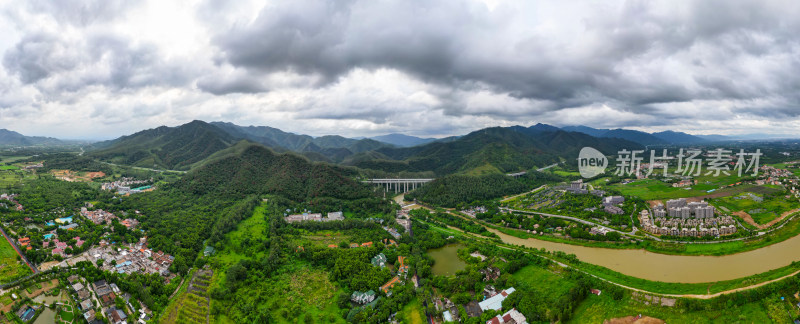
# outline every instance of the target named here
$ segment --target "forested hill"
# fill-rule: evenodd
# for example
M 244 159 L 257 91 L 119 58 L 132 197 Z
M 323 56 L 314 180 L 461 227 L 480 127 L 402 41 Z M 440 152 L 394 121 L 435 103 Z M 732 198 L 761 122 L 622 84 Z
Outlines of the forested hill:
M 0 129 L 0 145 L 26 146 L 37 145 L 61 145 L 66 144 L 62 141 L 54 138 L 47 137 L 31 136 L 26 136 L 16 132 L 5 129 Z
M 194 164 L 208 157 L 216 152 L 227 148 L 237 141 L 233 137 L 217 127 L 201 121 L 194 121 L 177 127 L 168 127 L 164 126 L 139 132 L 128 136 L 124 136 L 114 140 L 95 144 L 101 149 L 88 153 L 92 156 L 104 161 L 120 164 L 152 168 L 187 170 Z
M 320 197 L 327 197 L 341 199 L 355 199 L 373 197 L 372 189 L 348 177 L 344 169 L 324 163 L 313 163 L 302 157 L 290 153 L 278 154 L 263 146 L 243 141 L 224 152 L 219 152 L 221 156 L 190 172 L 176 184 L 181 189 L 198 194 L 213 194 L 239 196 L 254 194 L 277 194 L 298 202 Z
M 432 171 L 439 175 L 446 175 L 456 173 L 478 174 L 489 173 L 506 173 L 542 167 L 566 159 L 573 162 L 581 148 L 588 146 L 593 147 L 607 154 L 612 154 L 623 148 L 632 149 L 641 148 L 640 144 L 616 138 L 597 138 L 579 132 L 549 131 L 535 126 L 530 128 L 520 127 L 496 127 L 479 130 L 447 143 L 435 143 L 409 148 L 383 148 L 376 150 L 388 159 L 361 159 L 351 163 L 358 167 L 392 172 L 407 171 L 417 172 Z
M 482 201 L 519 193 L 532 189 L 546 183 L 561 181 L 565 179 L 553 174 L 536 172 L 530 172 L 519 178 L 514 178 L 498 173 L 478 176 L 462 175 L 451 175 L 439 178 L 407 194 L 407 199 L 414 199 L 437 206 L 450 207 L 456 207 L 460 204 L 468 204 L 478 201 Z

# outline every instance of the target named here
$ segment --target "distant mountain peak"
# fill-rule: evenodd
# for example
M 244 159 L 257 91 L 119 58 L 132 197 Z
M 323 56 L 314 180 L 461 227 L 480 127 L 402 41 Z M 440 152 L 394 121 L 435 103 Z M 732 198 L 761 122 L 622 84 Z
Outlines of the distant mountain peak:
M 370 139 L 390 144 L 401 147 L 409 147 L 421 145 L 425 144 L 430 143 L 437 140 L 434 138 L 422 138 L 414 136 L 397 133 L 393 133 L 385 135 L 370 137 Z
M 67 144 L 63 141 L 59 140 L 55 138 L 48 137 L 34 136 L 26 136 L 17 132 L 6 129 L 0 129 L 0 145 L 26 146 L 37 145 L 60 145 Z

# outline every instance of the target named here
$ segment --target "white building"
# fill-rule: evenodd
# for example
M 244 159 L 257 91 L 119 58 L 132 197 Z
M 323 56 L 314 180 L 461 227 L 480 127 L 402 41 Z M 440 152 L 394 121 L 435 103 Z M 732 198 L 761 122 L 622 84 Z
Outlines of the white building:
M 498 310 L 502 309 L 502 303 L 505 298 L 516 290 L 512 287 L 509 288 L 502 291 L 496 295 L 489 298 L 481 302 L 479 302 L 479 306 L 483 312 L 489 309 Z

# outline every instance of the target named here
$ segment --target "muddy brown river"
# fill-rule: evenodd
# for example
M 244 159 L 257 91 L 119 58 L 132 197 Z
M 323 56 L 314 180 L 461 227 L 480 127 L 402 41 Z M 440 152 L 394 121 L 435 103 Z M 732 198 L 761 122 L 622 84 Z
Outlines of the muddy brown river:
M 759 249 L 731 255 L 719 256 L 687 256 L 658 254 L 639 249 L 613 249 L 588 247 L 531 239 L 522 239 L 502 233 L 493 229 L 488 229 L 499 236 L 504 242 L 512 244 L 535 248 L 544 248 L 549 251 L 561 251 L 567 253 L 574 254 L 582 261 L 602 266 L 630 276 L 656 281 L 686 283 L 700 283 L 735 279 L 761 273 L 788 265 L 793 261 L 800 260 L 800 236 L 796 236 L 787 240 Z
M 792 261 L 800 261 L 800 235 L 778 243 L 755 250 L 724 256 L 688 256 L 659 254 L 640 249 L 615 249 L 588 247 L 533 239 L 523 239 L 505 234 L 490 228 L 486 228 L 496 234 L 506 243 L 535 248 L 544 248 L 549 251 L 560 251 L 575 255 L 582 261 L 605 267 L 623 274 L 639 278 L 656 281 L 682 283 L 701 283 L 737 279 L 761 273 L 789 265 Z M 401 203 L 403 194 L 394 198 Z

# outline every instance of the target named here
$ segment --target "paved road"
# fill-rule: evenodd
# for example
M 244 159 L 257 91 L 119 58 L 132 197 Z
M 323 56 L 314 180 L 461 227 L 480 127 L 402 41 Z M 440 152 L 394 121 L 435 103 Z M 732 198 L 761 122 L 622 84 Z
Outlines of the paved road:
M 122 167 L 129 167 L 134 169 L 145 170 L 156 172 L 168 172 L 185 173 L 189 171 L 173 170 L 165 170 L 148 168 L 132 166 L 123 165 L 119 165 L 114 163 L 99 161 L 98 162 L 110 165 Z
M 534 214 L 549 217 L 559 218 L 564 219 L 593 226 L 599 226 L 607 229 L 611 231 L 617 232 L 623 235 L 641 238 L 632 234 L 627 232 L 617 230 L 604 225 L 596 223 L 586 220 L 570 216 L 559 215 L 539 212 L 527 211 L 518 210 L 502 207 L 499 209 L 503 210 L 515 212 L 519 213 Z
M 543 185 L 539 187 L 530 191 L 519 194 L 502 199 L 501 202 L 503 202 L 508 201 L 517 197 L 521 196 L 538 191 L 547 187 L 547 185 Z
M 549 169 L 558 165 L 560 163 L 554 163 L 554 164 L 544 167 L 537 169 L 538 173 L 539 172 Z

